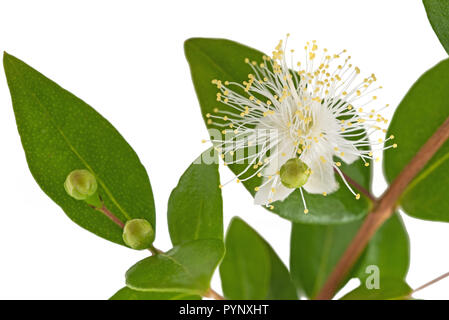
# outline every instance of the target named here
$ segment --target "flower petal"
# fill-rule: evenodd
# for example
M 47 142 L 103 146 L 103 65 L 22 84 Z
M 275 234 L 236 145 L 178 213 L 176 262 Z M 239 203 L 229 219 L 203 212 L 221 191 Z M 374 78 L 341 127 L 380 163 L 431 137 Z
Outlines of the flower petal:
M 324 192 L 329 194 L 336 191 L 339 187 L 339 185 L 336 181 L 331 158 L 325 159 L 326 161 L 324 163 L 318 158 L 316 158 L 311 161 L 306 162 L 311 169 L 312 173 L 309 178 L 306 184 L 303 186 L 306 191 L 313 194 L 324 193 Z
M 274 178 L 272 183 L 267 183 L 265 186 L 261 187 L 259 191 L 257 191 L 254 199 L 254 203 L 258 205 L 266 205 L 270 203 L 270 198 L 274 202 L 283 200 L 296 189 L 287 188 L 281 183 L 279 178 Z M 275 190 L 274 194 L 272 191 L 273 187 Z

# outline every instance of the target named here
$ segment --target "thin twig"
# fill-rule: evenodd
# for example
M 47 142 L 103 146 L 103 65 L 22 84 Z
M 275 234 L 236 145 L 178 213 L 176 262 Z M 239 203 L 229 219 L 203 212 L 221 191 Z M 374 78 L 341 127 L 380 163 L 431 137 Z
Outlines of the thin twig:
M 373 210 L 367 216 L 364 222 L 336 266 L 317 296 L 316 299 L 331 299 L 334 295 L 340 284 L 359 257 L 372 237 L 380 226 L 392 215 L 397 205 L 398 200 L 413 179 L 422 169 L 438 150 L 449 137 L 449 119 L 449 117 L 427 141 L 418 152 L 397 177 L 377 202 Z
M 123 229 L 124 227 L 124 223 L 111 212 L 103 205 L 101 208 L 94 208 L 97 210 L 103 213 L 104 214 L 111 220 L 115 223 L 121 228 Z
M 353 186 L 359 191 L 367 197 L 374 203 L 377 201 L 376 197 L 373 195 L 366 189 L 342 171 L 338 172 L 335 168 L 334 170 L 335 172 L 340 174 L 341 173 L 347 182 Z
M 407 296 L 410 297 L 417 292 L 439 281 L 444 279 L 445 278 L 449 276 L 449 272 L 446 273 L 430 281 L 414 290 Z

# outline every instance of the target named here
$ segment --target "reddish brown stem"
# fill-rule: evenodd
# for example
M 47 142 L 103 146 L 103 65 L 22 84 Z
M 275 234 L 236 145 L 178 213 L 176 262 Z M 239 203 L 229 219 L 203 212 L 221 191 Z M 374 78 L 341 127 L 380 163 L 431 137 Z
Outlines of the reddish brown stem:
M 124 227 L 124 223 L 119 219 L 103 205 L 101 208 L 94 208 L 97 210 L 101 212 L 105 215 L 111 220 L 115 223 L 121 228 L 123 229 Z
M 410 297 L 415 293 L 421 290 L 426 288 L 431 285 L 439 281 L 440 281 L 449 276 L 449 272 L 446 273 L 430 281 L 423 285 L 412 291 L 408 297 Z
M 343 172 L 339 172 L 335 169 L 333 170 L 337 173 L 341 173 L 344 177 L 347 182 L 363 194 L 367 197 L 373 202 L 376 202 L 377 200 L 370 192 L 354 180 Z
M 359 257 L 371 238 L 377 230 L 393 213 L 400 197 L 412 180 L 422 169 L 449 137 L 449 117 L 428 140 L 421 148 L 415 156 L 400 173 L 389 187 L 376 203 L 373 211 L 368 214 L 364 222 L 358 232 L 341 258 L 319 293 L 315 299 L 331 299 L 335 294 L 340 284 Z

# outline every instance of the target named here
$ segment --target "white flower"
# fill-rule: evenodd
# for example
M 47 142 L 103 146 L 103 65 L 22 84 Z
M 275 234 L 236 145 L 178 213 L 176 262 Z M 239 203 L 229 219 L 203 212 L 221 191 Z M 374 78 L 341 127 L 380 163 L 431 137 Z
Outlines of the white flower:
M 347 187 L 357 199 L 361 196 L 355 193 L 347 182 L 339 168 L 341 163 L 333 158 L 337 157 L 349 165 L 359 158 L 369 167 L 369 159 L 374 159 L 372 151 L 362 149 L 377 144 L 381 149 L 396 147 L 396 143 L 383 148 L 384 139 L 378 139 L 374 144 L 370 139 L 376 131 L 387 131 L 379 126 L 388 122 L 373 107 L 369 107 L 369 111 L 365 111 L 369 104 L 376 103 L 377 97 L 372 93 L 381 87 L 372 88 L 377 79 L 373 74 L 359 82 L 355 82 L 361 70 L 351 64 L 345 50 L 338 54 L 331 55 L 324 48 L 322 57 L 317 59 L 318 47 L 315 40 L 305 46 L 306 57 L 303 69 L 298 62 L 298 70 L 293 70 L 293 57 L 291 64 L 287 65 L 284 46 L 282 39 L 273 52 L 272 58 L 264 56 L 262 63 L 245 59 L 253 71 L 243 84 L 217 80 L 211 81 L 218 87 L 217 100 L 229 107 L 225 110 L 215 109 L 213 114 L 207 114 L 208 122 L 222 128 L 226 138 L 212 140 L 224 159 L 232 158 L 224 164 L 245 162 L 246 166 L 235 178 L 238 182 L 251 179 L 256 176 L 264 178 L 262 184 L 256 188 L 255 203 L 272 207 L 271 202 L 285 199 L 295 189 L 286 187 L 281 180 L 280 170 L 286 161 L 292 158 L 298 158 L 308 166 L 308 181 L 299 188 L 302 196 L 306 213 L 308 212 L 303 190 L 310 193 L 327 195 L 337 190 L 339 186 L 335 178 L 335 172 L 341 176 Z M 253 153 L 238 156 L 239 152 L 253 147 Z

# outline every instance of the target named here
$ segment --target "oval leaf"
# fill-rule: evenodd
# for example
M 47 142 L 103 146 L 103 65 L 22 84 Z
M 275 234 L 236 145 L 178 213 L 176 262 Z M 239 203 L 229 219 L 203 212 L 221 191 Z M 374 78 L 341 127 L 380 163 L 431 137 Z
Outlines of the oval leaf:
M 181 177 L 177 186 L 171 193 L 168 204 L 168 224 L 170 235 L 173 245 L 177 245 L 188 241 L 202 239 L 216 239 L 223 240 L 223 207 L 221 190 L 219 187 L 220 182 L 218 168 L 218 159 L 215 155 L 211 156 L 211 150 L 207 150 L 197 159 L 190 166 Z M 210 159 L 210 164 L 205 162 Z
M 216 88 L 210 83 L 214 79 L 218 79 L 232 81 L 240 83 L 246 79 L 252 70 L 244 61 L 245 57 L 256 61 L 262 61 L 263 53 L 251 48 L 233 41 L 222 39 L 194 38 L 185 41 L 185 54 L 190 66 L 192 78 L 206 126 L 210 129 L 223 129 L 214 126 L 214 124 L 207 124 L 207 114 L 212 112 L 217 107 L 225 111 L 233 111 L 227 106 L 216 101 Z M 321 195 L 306 195 L 310 214 L 305 216 L 299 192 L 294 192 L 285 201 L 274 203 L 274 212 L 285 218 L 295 222 L 316 223 L 338 223 L 357 220 L 367 213 L 371 207 L 371 201 L 362 195 L 360 201 L 355 201 L 354 196 L 343 185 L 341 179 L 337 177 L 341 187 L 338 191 L 323 199 Z M 361 163 L 351 164 L 351 175 L 355 171 L 357 175 L 370 182 L 370 170 L 363 167 Z M 242 183 L 253 196 L 255 194 L 254 187 L 261 185 L 261 178 L 255 177 Z M 230 164 L 230 169 L 236 174 L 241 172 L 246 164 Z M 244 176 L 250 176 L 255 172 L 251 167 Z M 345 171 L 349 168 L 344 167 Z
M 446 0 L 425 0 L 423 1 L 427 14 L 428 18 L 434 31 L 447 53 L 449 53 L 449 2 Z
M 85 202 L 76 200 L 67 195 L 63 186 L 66 177 L 72 170 L 86 168 L 95 175 L 99 184 L 99 193 L 107 206 L 120 220 L 125 221 L 132 218 L 146 218 L 155 228 L 155 210 L 152 192 L 148 176 L 136 154 L 124 139 L 111 124 L 87 104 L 15 57 L 5 53 L 3 61 L 6 75 L 11 94 L 18 129 L 31 173 L 41 188 L 53 201 L 57 203 L 72 220 L 84 228 L 108 240 L 122 244 L 122 230 L 105 216 L 90 208 Z
M 163 292 L 174 292 L 187 293 L 197 295 L 203 295 L 208 291 L 211 278 L 214 271 L 223 257 L 224 253 L 224 246 L 222 241 L 216 240 L 194 240 L 175 247 L 166 253 L 160 253 L 142 260 L 137 263 L 126 272 L 126 285 L 132 289 L 140 291 Z
M 384 152 L 384 169 L 387 180 L 390 184 L 422 146 L 446 119 L 449 115 L 449 60 L 445 59 L 422 75 L 412 87 L 403 99 L 397 109 L 390 124 L 387 135 L 394 134 L 398 146 L 395 152 Z M 447 201 L 447 187 L 449 183 L 449 142 L 446 142 L 407 187 L 400 200 L 401 207 L 409 215 L 420 219 L 449 222 L 449 201 Z
M 298 289 L 309 298 L 314 298 L 325 282 L 358 230 L 362 222 L 358 221 L 345 224 L 325 226 L 321 225 L 293 224 L 291 239 L 291 250 L 290 265 L 292 277 Z M 409 247 L 408 236 L 400 217 L 396 214 L 388 220 L 376 233 L 368 245 L 364 253 L 354 267 L 351 275 L 339 286 L 343 287 L 351 277 L 358 276 L 363 282 L 369 274 L 366 267 L 374 265 L 378 267 L 381 275 L 396 277 L 402 280 L 406 276 L 409 264 Z
M 224 293 L 227 298 L 235 300 L 258 300 L 265 299 L 274 300 L 278 299 L 287 300 L 295 300 L 297 297 L 294 286 L 291 280 L 288 270 L 271 247 L 258 233 L 242 220 L 238 217 L 234 217 L 231 222 L 226 237 L 226 253 L 220 268 L 220 274 Z
M 184 293 L 174 292 L 149 292 L 133 290 L 127 287 L 121 289 L 110 298 L 110 300 L 202 300 L 201 296 L 196 295 L 192 295 Z

